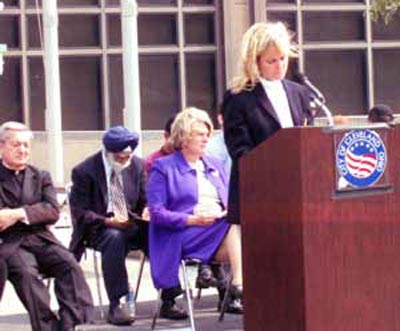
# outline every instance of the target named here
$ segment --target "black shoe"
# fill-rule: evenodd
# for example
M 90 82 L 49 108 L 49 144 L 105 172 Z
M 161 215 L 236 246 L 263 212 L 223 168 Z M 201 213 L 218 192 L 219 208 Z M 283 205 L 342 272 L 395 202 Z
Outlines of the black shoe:
M 226 313 L 237 314 L 243 314 L 243 305 L 242 301 L 243 291 L 241 286 L 239 286 L 231 285 L 228 291 L 227 304 L 226 302 L 225 311 Z M 219 302 L 218 307 L 220 311 L 220 309 L 221 305 Z
M 242 299 L 243 294 L 243 290 L 242 286 L 232 285 L 231 285 L 229 289 L 229 294 L 231 298 L 236 299 Z
M 180 285 L 170 288 L 164 289 L 162 289 L 161 298 L 163 302 L 166 301 L 172 301 L 177 297 L 184 293 L 184 292 Z
M 75 329 L 75 327 L 69 327 L 62 325 L 62 324 L 59 320 L 59 322 L 55 328 L 56 329 L 52 328 L 52 330 L 61 331 L 74 331 Z
M 108 316 L 108 321 L 110 324 L 117 325 L 131 325 L 133 322 L 133 320 L 126 308 L 122 306 L 117 306 L 111 309 L 112 308 L 110 308 Z
M 216 280 L 214 276 L 213 278 L 213 273 L 210 266 L 206 264 L 201 264 L 199 267 L 198 271 L 198 275 L 196 279 L 196 288 L 203 289 L 204 289 L 208 288 L 212 286 L 216 286 L 217 281 Z
M 227 304 L 225 313 L 238 314 L 243 314 L 243 307 L 242 300 L 240 299 L 231 299 Z
M 167 301 L 163 301 L 160 311 L 160 317 L 173 320 L 181 320 L 189 318 L 185 310 L 176 305 L 175 301 L 173 300 L 169 300 Z
M 222 264 L 215 262 L 213 262 L 210 264 L 213 275 L 216 281 L 216 286 L 217 288 L 222 287 L 226 287 L 226 274 Z

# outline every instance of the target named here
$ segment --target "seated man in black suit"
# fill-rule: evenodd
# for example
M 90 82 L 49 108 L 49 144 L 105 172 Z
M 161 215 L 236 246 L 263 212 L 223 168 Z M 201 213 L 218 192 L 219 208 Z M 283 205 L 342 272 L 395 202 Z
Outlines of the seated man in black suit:
M 71 210 L 74 222 L 74 230 L 70 248 L 79 261 L 86 245 L 101 252 L 102 260 L 102 270 L 106 289 L 110 303 L 108 320 L 111 324 L 120 325 L 130 325 L 133 321 L 134 317 L 120 301 L 129 291 L 128 277 L 125 262 L 125 258 L 130 250 L 139 248 L 147 252 L 147 235 L 148 223 L 137 220 L 146 206 L 145 185 L 145 175 L 144 162 L 132 154 L 139 141 L 138 135 L 120 126 L 109 129 L 103 136 L 103 149 L 86 159 L 72 170 L 72 179 L 73 185 L 71 190 L 70 201 Z
M 4 261 L 3 270 L 3 275 L 8 277 L 29 314 L 32 330 L 37 331 L 73 330 L 76 324 L 92 321 L 93 307 L 90 291 L 85 281 L 83 272 L 71 253 L 60 243 L 48 229 L 49 225 L 54 224 L 59 219 L 59 208 L 56 197 L 56 192 L 48 172 L 42 171 L 33 166 L 28 164 L 30 153 L 32 133 L 24 124 L 16 122 L 7 122 L 0 126 L 0 150 L 1 154 L 0 175 L 0 261 Z M 50 308 L 50 297 L 47 288 L 41 279 L 42 275 L 55 278 L 55 293 L 57 297 L 59 306 L 59 318 Z

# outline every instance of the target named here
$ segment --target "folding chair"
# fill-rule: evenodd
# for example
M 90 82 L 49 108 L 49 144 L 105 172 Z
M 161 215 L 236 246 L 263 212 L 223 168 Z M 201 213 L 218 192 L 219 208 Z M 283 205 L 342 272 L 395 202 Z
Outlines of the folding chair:
M 199 260 L 191 259 L 183 259 L 181 262 L 181 269 L 183 278 L 184 286 L 184 296 L 187 304 L 187 308 L 189 317 L 190 329 L 191 331 L 195 331 L 194 313 L 193 309 L 191 289 L 190 287 L 188 271 L 188 266 L 198 265 L 200 262 Z M 160 288 L 158 291 L 158 296 L 156 308 L 153 318 L 152 322 L 151 329 L 154 330 L 156 326 L 157 319 L 159 315 L 161 307 L 161 295 L 162 291 Z
M 99 272 L 100 263 L 98 259 L 99 252 L 90 247 L 85 247 L 85 257 L 87 252 L 86 249 L 92 250 L 93 254 L 93 262 L 96 285 L 97 294 L 99 301 L 100 311 L 100 315 L 101 319 L 105 319 L 106 313 L 103 304 L 103 298 L 101 289 L 100 270 Z M 136 302 L 143 273 L 144 265 L 146 260 L 146 256 L 142 251 L 141 254 L 139 272 L 138 278 L 136 282 L 134 298 L 134 303 L 136 306 Z M 72 219 L 70 205 L 70 199 L 69 201 L 71 191 L 72 183 L 68 183 L 65 188 L 66 194 L 67 194 L 67 198 L 66 202 L 69 210 L 71 219 Z

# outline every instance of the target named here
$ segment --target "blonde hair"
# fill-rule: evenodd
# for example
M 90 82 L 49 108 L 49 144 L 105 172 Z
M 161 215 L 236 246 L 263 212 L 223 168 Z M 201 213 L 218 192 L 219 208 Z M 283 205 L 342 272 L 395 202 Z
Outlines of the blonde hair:
M 181 150 L 183 144 L 189 137 L 193 130 L 193 125 L 197 123 L 202 123 L 206 125 L 209 130 L 209 134 L 211 135 L 213 131 L 213 125 L 211 120 L 207 112 L 203 110 L 193 107 L 189 107 L 178 113 L 172 125 L 171 130 L 171 134 L 169 138 L 169 143 L 173 146 L 175 150 Z
M 0 127 L 0 142 L 4 142 L 8 137 L 8 133 L 11 131 L 12 132 L 25 132 L 29 135 L 29 139 L 33 139 L 33 134 L 31 130 L 24 124 L 19 122 L 13 121 L 8 121 L 3 123 Z
M 240 60 L 241 66 L 241 74 L 233 79 L 230 87 L 233 93 L 238 93 L 244 90 L 252 90 L 259 81 L 260 73 L 258 66 L 258 62 L 259 56 L 271 46 L 275 47 L 282 53 L 291 57 L 297 57 L 297 49 L 295 45 L 292 41 L 293 35 L 282 22 L 270 22 L 266 23 L 256 23 L 249 28 L 242 37 L 241 56 Z

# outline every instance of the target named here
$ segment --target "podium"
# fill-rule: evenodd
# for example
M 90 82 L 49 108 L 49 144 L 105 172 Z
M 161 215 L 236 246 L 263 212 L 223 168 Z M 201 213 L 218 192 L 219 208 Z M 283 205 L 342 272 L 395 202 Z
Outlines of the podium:
M 279 131 L 240 160 L 240 204 L 243 244 L 244 295 L 245 312 L 244 321 L 245 331 L 400 331 L 400 129 L 376 129 L 386 136 L 387 163 L 385 171 L 387 183 L 381 188 L 370 188 L 340 193 L 336 188 L 335 132 L 319 128 L 292 128 Z

